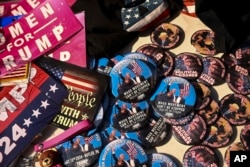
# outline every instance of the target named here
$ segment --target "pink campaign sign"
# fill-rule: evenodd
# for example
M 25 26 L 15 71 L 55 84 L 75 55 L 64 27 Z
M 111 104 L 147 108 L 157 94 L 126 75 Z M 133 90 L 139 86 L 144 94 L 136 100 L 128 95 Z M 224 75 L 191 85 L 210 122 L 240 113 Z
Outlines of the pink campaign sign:
M 4 2 L 0 2 L 0 17 L 5 16 L 6 16 L 10 13 L 11 9 L 12 9 L 22 0 L 17 0 L 15 1 L 10 1 Z
M 0 76 L 2 76 L 28 62 L 29 62 L 42 55 L 54 48 L 61 43 L 65 41 L 70 37 L 82 29 L 82 26 L 78 19 L 77 19 L 69 6 L 65 0 L 47 0 L 41 4 L 29 13 L 14 22 L 10 25 L 3 28 L 4 35 L 6 39 L 6 45 L 5 49 L 0 55 Z
M 85 22 L 85 12 L 83 11 L 79 13 L 78 13 L 75 15 L 81 23 L 83 27 L 79 32 L 67 41 L 60 46 L 55 49 L 55 51 L 54 51 L 48 55 L 48 56 L 58 60 L 67 62 L 72 64 L 77 65 L 81 67 L 87 67 L 87 63 L 86 46 L 86 41 Z
M 8 10 L 8 15 L 12 15 L 14 16 L 21 15 L 25 15 L 27 14 L 37 7 L 42 3 L 46 1 L 47 0 L 18 0 L 21 1 L 10 9 L 12 10 Z M 71 6 L 77 1 L 75 0 L 66 0 L 67 4 L 70 6 Z

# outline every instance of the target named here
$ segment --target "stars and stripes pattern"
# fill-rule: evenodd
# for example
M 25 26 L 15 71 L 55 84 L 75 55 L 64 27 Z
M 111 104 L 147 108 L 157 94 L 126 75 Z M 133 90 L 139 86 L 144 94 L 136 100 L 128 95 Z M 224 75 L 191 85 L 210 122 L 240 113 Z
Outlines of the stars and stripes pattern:
M 19 68 L 12 71 L 3 76 L 0 77 L 0 86 L 14 85 L 12 84 L 16 83 L 25 82 L 27 83 L 29 79 L 30 69 L 30 63 L 28 63 L 24 65 Z
M 133 71 L 133 73 L 137 74 L 141 74 L 143 70 L 142 69 L 140 65 L 135 61 L 134 61 L 126 67 L 130 68 L 129 69 Z
M 137 156 L 138 152 L 134 143 L 132 142 L 128 142 L 122 147 L 127 153 L 127 154 L 132 156 L 135 157 Z
M 195 0 L 183 0 L 184 8 L 183 6 L 182 13 L 190 16 L 197 17 L 195 10 Z
M 183 96 L 188 96 L 189 95 L 190 87 L 189 83 L 184 83 L 182 89 L 179 90 L 182 92 Z
M 68 67 L 64 67 L 63 64 L 61 64 L 51 65 L 54 63 L 43 62 L 39 62 L 39 65 L 47 70 L 54 76 L 59 80 L 60 80 L 67 86 L 73 87 L 75 91 L 87 93 L 90 92 L 97 93 L 98 91 L 98 87 L 99 85 L 98 80 L 93 77 L 89 76 L 79 73 L 77 73 L 74 71 L 66 69 Z
M 149 20 L 155 19 L 161 14 L 168 8 L 168 3 L 164 0 L 146 0 L 145 2 L 137 6 L 129 8 L 123 8 L 121 9 L 121 13 L 123 24 L 124 29 L 128 31 L 137 31 L 141 28 L 149 24 Z M 148 19 L 145 18 L 147 15 Z M 133 26 L 134 26 L 134 28 L 130 28 Z M 142 21 L 140 20 L 145 19 Z
M 78 75 L 80 74 L 73 73 L 69 71 L 66 70 L 63 74 L 62 78 L 62 82 L 66 85 L 72 86 L 75 90 L 78 90 L 80 92 L 92 92 L 97 93 L 98 86 L 98 82 L 93 79 L 93 78 L 91 79 L 86 77 L 84 78 L 80 76 Z

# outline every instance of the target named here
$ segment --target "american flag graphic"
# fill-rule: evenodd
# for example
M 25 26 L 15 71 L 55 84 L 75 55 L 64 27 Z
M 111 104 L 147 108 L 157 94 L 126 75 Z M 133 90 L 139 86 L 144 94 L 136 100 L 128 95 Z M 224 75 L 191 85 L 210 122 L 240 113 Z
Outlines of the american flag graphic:
M 89 76 L 89 77 L 85 75 L 81 75 L 81 73 L 77 73 L 70 70 L 64 69 L 64 67 L 58 66 L 54 66 L 48 63 L 41 63 L 38 65 L 40 65 L 47 70 L 58 79 L 62 81 L 66 86 L 70 86 L 75 89 L 73 90 L 75 91 L 88 93 L 89 92 L 97 93 L 98 91 L 98 81 L 93 77 Z
M 141 26 L 143 28 L 148 24 L 150 20 L 155 19 L 160 15 L 164 13 L 165 10 L 169 8 L 169 3 L 163 0 L 145 0 L 145 2 L 137 6 L 129 8 L 122 8 L 121 11 L 121 16 L 123 24 L 124 29 L 125 29 L 130 32 L 131 31 L 136 31 L 140 30 Z M 168 13 L 167 15 L 164 17 L 167 17 Z M 147 18 L 149 19 L 144 19 Z
M 183 6 L 182 13 L 195 17 L 197 17 L 195 11 L 195 0 L 183 0 L 184 8 Z
M 28 77 L 30 63 L 26 64 L 17 69 L 14 70 L 5 75 L 0 77 L 0 81 L 2 82 L 2 80 L 7 79 L 11 79 L 9 78 L 16 79 L 21 78 L 25 77 L 24 78 Z
M 11 83 L 16 83 L 22 81 L 28 81 L 30 68 L 30 63 L 28 63 L 24 65 L 17 69 L 14 69 L 16 70 L 10 72 L 5 75 L 0 77 L 0 85 L 2 86 L 9 85 Z
M 72 86 L 76 91 L 83 92 L 92 92 L 96 93 L 98 88 L 98 82 L 96 81 L 92 78 L 83 77 L 80 75 L 66 70 L 63 74 L 62 78 L 62 82 L 66 85 Z
M 135 144 L 132 142 L 128 142 L 123 146 L 121 147 L 126 151 L 128 155 L 130 155 L 134 157 L 136 157 L 137 153 L 138 154 Z
M 190 87 L 189 83 L 186 83 L 179 85 L 180 89 L 180 93 L 181 92 L 183 96 L 188 96 L 189 95 Z
M 127 66 L 130 70 L 132 70 L 136 75 L 136 73 L 141 74 L 143 70 L 142 69 L 140 65 L 135 61 L 132 62 L 132 63 Z
M 86 140 L 90 143 L 94 140 L 94 136 L 92 135 L 93 136 L 85 137 L 85 141 Z

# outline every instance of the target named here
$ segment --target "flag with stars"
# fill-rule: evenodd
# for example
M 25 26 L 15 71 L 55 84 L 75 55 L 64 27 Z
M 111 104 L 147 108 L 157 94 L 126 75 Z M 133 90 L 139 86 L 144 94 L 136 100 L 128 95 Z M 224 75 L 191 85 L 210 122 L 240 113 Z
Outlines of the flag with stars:
M 61 109 L 61 105 L 64 100 L 68 95 L 66 87 L 60 86 L 58 82 L 57 90 L 54 85 L 50 86 L 51 82 L 45 82 L 48 80 L 53 80 L 49 75 L 44 72 L 40 68 L 36 68 L 36 66 L 32 66 L 31 69 L 32 73 L 30 82 L 17 84 L 13 86 L 7 86 L 2 88 L 0 92 L 0 134 L 1 132 L 0 140 L 4 141 L 9 142 L 11 147 L 8 148 L 8 152 L 6 152 L 6 145 L 0 146 L 0 153 L 2 158 L 0 158 L 0 167 L 7 167 L 15 158 L 19 156 L 26 147 L 30 144 L 37 134 L 39 134 L 53 119 L 60 110 Z M 57 100 L 52 99 L 51 96 L 46 95 L 45 92 L 37 87 L 38 84 L 42 87 L 48 84 L 48 91 L 55 92 L 57 91 L 61 93 L 60 96 L 56 96 Z
M 67 129 L 82 120 L 89 119 L 87 120 L 93 121 L 98 111 L 99 107 L 102 102 L 103 97 L 109 82 L 109 78 L 104 74 L 99 73 L 96 71 L 90 70 L 71 64 L 67 62 L 63 62 L 49 57 L 43 57 L 36 62 L 38 66 L 39 66 L 45 70 L 55 78 L 61 82 L 67 87 L 69 92 L 69 96 L 63 102 L 61 111 L 55 118 L 52 122 L 52 126 L 53 125 L 62 129 Z
M 129 32 L 137 31 L 141 31 L 146 29 L 152 25 L 153 25 L 168 17 L 170 15 L 170 11 L 168 1 L 162 0 L 145 0 L 145 2 L 139 5 L 129 8 L 122 8 L 121 11 L 121 15 L 124 29 Z

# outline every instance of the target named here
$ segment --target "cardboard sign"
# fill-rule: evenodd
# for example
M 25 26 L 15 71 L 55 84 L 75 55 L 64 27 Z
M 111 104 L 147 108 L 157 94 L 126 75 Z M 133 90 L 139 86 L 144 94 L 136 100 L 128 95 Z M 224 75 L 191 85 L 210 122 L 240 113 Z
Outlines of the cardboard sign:
M 24 149 L 30 144 L 37 134 L 41 132 L 55 116 L 60 110 L 62 101 L 68 96 L 68 92 L 65 86 L 51 77 L 37 66 L 32 63 L 31 72 L 31 81 L 27 83 L 18 84 L 14 86 L 7 86 L 2 88 L 0 92 L 0 100 L 1 104 L 0 109 L 0 131 L 1 135 L 0 139 L 1 143 L 6 143 L 0 145 L 0 167 L 7 167 L 17 156 L 21 154 Z
M 3 28 L 3 33 L 5 37 L 6 42 L 6 46 L 0 56 L 0 76 L 2 76 L 28 62 L 29 62 L 42 55 L 54 48 L 61 43 L 65 41 L 70 37 L 82 29 L 82 26 L 78 19 L 77 19 L 65 0 L 47 0 L 38 6 L 28 14 L 17 20 L 10 25 Z

